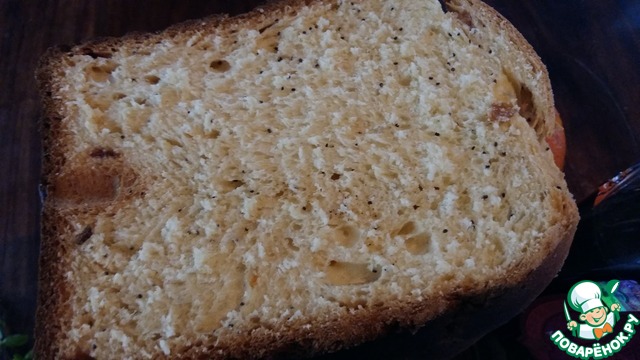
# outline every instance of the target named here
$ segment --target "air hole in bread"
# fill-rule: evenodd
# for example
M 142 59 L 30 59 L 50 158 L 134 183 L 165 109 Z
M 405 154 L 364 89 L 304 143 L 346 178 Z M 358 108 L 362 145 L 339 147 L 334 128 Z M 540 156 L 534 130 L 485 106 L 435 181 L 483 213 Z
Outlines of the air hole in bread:
M 134 99 L 135 102 L 140 105 L 144 105 L 146 103 L 146 99 L 137 97 L 137 98 Z
M 381 273 L 378 267 L 371 268 L 368 264 L 362 263 L 356 263 L 331 260 L 325 270 L 326 278 L 326 282 L 331 285 L 354 285 L 371 283 L 379 279 Z
M 218 130 L 214 129 L 212 129 L 211 131 L 205 132 L 204 137 L 210 139 L 216 139 L 219 137 L 220 133 Z
M 406 221 L 402 226 L 397 232 L 397 235 L 407 235 L 412 234 L 416 231 L 417 227 L 416 228 L 416 223 L 412 221 Z
M 299 251 L 300 249 L 295 243 L 293 239 L 294 238 L 288 237 L 286 239 L 285 237 L 285 242 L 288 248 L 293 251 Z
M 169 138 L 164 138 L 163 140 L 167 142 L 169 144 L 176 147 L 183 147 L 183 144 L 179 141 L 175 139 Z
M 521 85 L 517 91 L 517 103 L 519 107 L 519 113 L 530 125 L 535 118 L 535 108 L 533 102 L 533 96 L 531 91 L 525 86 Z
M 460 10 L 455 12 L 458 19 L 459 20 L 464 24 L 468 26 L 471 29 L 475 28 L 474 21 L 473 23 L 473 18 L 469 12 L 465 10 Z
M 255 271 L 251 271 L 253 272 L 247 274 L 247 283 L 250 287 L 254 287 L 257 285 L 258 277 L 258 273 L 257 275 Z
M 273 22 L 264 26 L 258 30 L 261 34 L 265 32 L 265 30 L 269 29 L 271 27 L 277 23 L 275 22 Z
M 153 75 L 147 75 L 149 76 L 145 76 L 144 79 L 148 84 L 154 85 L 159 83 L 161 79 L 160 78 L 160 77 Z
M 105 58 L 107 59 L 112 57 L 112 53 L 108 51 L 103 50 L 99 50 L 88 48 L 84 48 L 79 51 L 84 55 L 86 55 L 91 57 L 94 59 L 101 58 Z
M 236 179 L 232 179 L 234 180 L 225 180 L 221 181 L 218 183 L 220 190 L 227 192 L 232 191 L 244 185 L 243 181 Z
M 360 241 L 360 230 L 353 226 L 349 225 L 342 225 L 336 229 L 335 235 L 337 242 L 341 245 L 346 247 L 350 247 L 356 244 L 359 239 Z
M 279 50 L 278 46 L 279 44 L 280 30 L 279 32 L 280 27 L 270 26 L 263 32 L 261 37 L 256 40 L 256 51 L 260 50 L 264 50 L 271 53 L 277 53 Z
M 101 65 L 92 65 L 86 70 L 86 74 L 89 79 L 95 82 L 104 82 L 108 80 L 111 73 L 119 66 L 115 63 L 106 63 Z
M 405 240 L 405 244 L 407 251 L 414 255 L 421 255 L 426 253 L 430 251 L 431 247 L 431 238 L 429 234 L 425 232 L 412 236 Z
M 112 149 L 108 148 L 95 148 L 90 152 L 89 156 L 95 158 L 116 158 L 120 156 L 121 155 Z
M 460 191 L 457 201 L 457 206 L 460 208 L 471 208 L 473 205 L 471 201 L 471 199 L 468 193 L 469 192 L 465 190 L 461 192 Z
M 112 95 L 112 99 L 115 100 L 120 100 L 126 97 L 126 95 L 122 93 L 115 93 Z
M 229 70 L 230 70 L 231 66 L 229 62 L 225 60 L 215 60 L 210 63 L 209 67 L 214 71 L 219 72 L 225 72 Z
M 494 94 L 498 95 L 496 103 L 491 108 L 491 119 L 503 120 L 516 114 L 517 113 L 523 118 L 537 131 L 536 115 L 532 92 L 527 86 L 520 82 L 508 71 L 504 70 L 497 78 L 495 87 Z M 514 96 L 515 98 L 515 104 L 511 103 Z
M 409 86 L 411 83 L 411 78 L 407 76 L 405 77 L 400 78 L 399 83 L 400 85 L 405 86 Z
M 76 235 L 75 239 L 75 243 L 79 245 L 80 245 L 86 242 L 93 234 L 92 227 L 90 226 L 86 226 L 81 232 Z

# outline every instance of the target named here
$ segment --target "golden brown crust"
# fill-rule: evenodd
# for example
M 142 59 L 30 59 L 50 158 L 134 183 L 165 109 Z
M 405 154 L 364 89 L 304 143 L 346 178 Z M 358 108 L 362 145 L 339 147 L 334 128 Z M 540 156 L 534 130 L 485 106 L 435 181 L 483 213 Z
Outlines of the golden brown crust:
M 178 358 L 247 358 L 284 356 L 298 357 L 334 351 L 373 340 L 385 334 L 393 334 L 398 330 L 407 333 L 426 325 L 417 337 L 395 336 L 358 349 L 358 354 L 387 354 L 396 358 L 420 354 L 432 357 L 449 356 L 469 345 L 485 333 L 508 320 L 544 289 L 559 270 L 567 254 L 577 221 L 577 214 L 571 198 L 565 195 L 561 202 L 565 208 L 560 222 L 550 229 L 540 243 L 545 245 L 536 255 L 507 272 L 508 277 L 485 283 L 469 283 L 455 293 L 423 299 L 419 302 L 402 302 L 356 312 L 341 319 L 340 323 L 318 321 L 317 325 L 302 333 L 278 329 L 253 331 L 252 335 L 218 343 L 212 338 L 209 342 L 185 347 Z M 52 192 L 57 191 L 50 185 L 65 162 L 65 134 L 60 124 L 65 114 L 52 95 L 65 53 L 82 54 L 99 57 L 109 57 L 113 47 L 126 46 L 133 50 L 150 43 L 200 31 L 232 33 L 236 27 L 254 27 L 259 30 L 285 13 L 295 13 L 298 7 L 323 0 L 289 1 L 275 2 L 247 14 L 232 18 L 221 16 L 176 25 L 159 34 L 132 34 L 120 39 L 104 39 L 75 47 L 66 51 L 59 49 L 48 52 L 36 75 L 41 85 L 45 114 L 44 131 L 45 164 L 43 170 L 45 186 Z M 36 354 L 43 359 L 58 357 L 64 349 L 57 349 L 68 310 L 65 306 L 65 293 L 73 290 L 64 277 L 69 237 L 59 236 L 72 233 L 52 201 L 47 201 L 44 207 L 42 237 L 39 302 L 36 332 Z M 536 98 L 536 120 L 532 125 L 540 124 L 539 135 L 552 132 L 554 118 L 552 93 L 546 69 L 531 47 L 514 27 L 494 10 L 477 0 L 469 0 L 463 5 L 474 25 L 477 21 L 488 25 L 506 29 L 514 47 L 523 52 L 536 71 L 542 74 L 539 84 L 532 90 Z M 457 0 L 452 9 L 459 11 L 462 2 Z M 402 346 L 387 347 L 388 342 Z M 425 348 L 422 339 L 429 339 Z M 470 21 L 463 16 L 464 23 Z
M 65 224 L 64 219 L 49 210 L 45 210 L 42 215 L 43 226 L 41 240 L 39 280 L 38 303 L 35 331 L 36 337 L 34 352 L 41 358 L 45 359 L 54 358 L 58 351 L 59 338 L 62 333 L 64 319 L 68 317 L 64 307 L 65 293 L 69 292 L 63 274 L 60 270 L 65 261 L 64 255 L 66 247 L 56 235 Z
M 65 246 L 56 235 L 60 228 L 64 226 L 64 219 L 46 206 L 46 199 L 50 181 L 64 159 L 63 148 L 55 145 L 61 133 L 60 121 L 63 116 L 55 104 L 52 94 L 56 71 L 53 59 L 60 56 L 61 51 L 57 49 L 50 49 L 44 56 L 36 74 L 37 79 L 40 85 L 42 102 L 44 110 L 42 128 L 43 138 L 43 187 L 45 203 L 42 215 L 38 300 L 35 329 L 35 353 L 41 358 L 54 358 L 57 352 L 56 345 L 62 329 L 61 322 L 65 315 L 63 305 L 65 283 L 61 265 L 64 261 Z

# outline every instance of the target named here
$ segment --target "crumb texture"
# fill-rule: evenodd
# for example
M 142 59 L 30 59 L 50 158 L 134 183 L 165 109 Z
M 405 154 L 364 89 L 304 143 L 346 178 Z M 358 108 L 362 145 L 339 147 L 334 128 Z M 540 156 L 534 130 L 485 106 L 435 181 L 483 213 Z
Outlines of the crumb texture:
M 68 225 L 53 235 L 69 247 L 59 269 L 72 289 L 63 305 L 72 316 L 58 345 L 62 357 L 79 352 L 95 358 L 143 358 L 172 357 L 193 347 L 221 355 L 247 334 L 293 342 L 293 335 L 308 332 L 312 342 L 321 338 L 311 329 L 326 323 L 340 330 L 340 319 L 370 311 L 389 315 L 396 304 L 420 303 L 455 289 L 481 289 L 501 282 L 517 268 L 528 272 L 553 245 L 545 231 L 564 222 L 562 212 L 571 205 L 563 178 L 539 134 L 547 131 L 531 121 L 536 106 L 527 94 L 539 86 L 535 69 L 518 69 L 498 54 L 513 46 L 500 34 L 483 43 L 482 28 L 469 26 L 454 13 L 444 13 L 438 1 L 366 1 L 325 1 L 255 13 L 242 23 L 229 18 L 214 26 L 203 22 L 181 30 L 95 45 L 96 51 L 83 52 L 80 47 L 59 56 L 51 77 L 51 98 L 59 117 L 58 132 L 50 147 L 62 154 L 48 178 L 51 185 L 45 208 L 60 214 Z

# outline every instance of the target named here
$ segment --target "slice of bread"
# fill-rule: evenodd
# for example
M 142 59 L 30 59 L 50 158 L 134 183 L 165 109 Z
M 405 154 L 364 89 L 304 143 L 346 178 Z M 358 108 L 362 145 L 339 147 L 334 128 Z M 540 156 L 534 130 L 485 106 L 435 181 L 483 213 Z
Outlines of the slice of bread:
M 43 213 L 41 273 L 36 348 L 39 358 L 245 358 L 312 355 L 347 348 L 396 332 L 413 332 L 423 327 L 429 342 L 410 341 L 392 352 L 426 352 L 449 357 L 526 306 L 557 273 L 567 253 L 578 218 L 574 202 L 545 140 L 555 127 L 552 92 L 545 66 L 515 28 L 488 6 L 476 0 L 455 0 L 445 11 L 437 0 L 318 1 L 278 2 L 239 17 L 214 17 L 175 26 L 157 34 L 134 35 L 53 50 L 45 57 L 38 73 L 46 109 L 44 175 L 47 192 Z

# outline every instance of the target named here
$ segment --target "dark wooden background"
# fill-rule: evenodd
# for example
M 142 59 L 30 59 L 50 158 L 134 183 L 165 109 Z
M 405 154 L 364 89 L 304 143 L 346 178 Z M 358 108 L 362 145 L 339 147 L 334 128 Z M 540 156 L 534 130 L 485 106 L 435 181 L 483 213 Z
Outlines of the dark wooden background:
M 41 109 L 33 74 L 39 58 L 48 47 L 63 44 L 74 44 L 96 37 L 121 35 L 133 31 L 156 31 L 176 22 L 221 12 L 238 13 L 251 9 L 259 1 L 136 0 L 46 0 L 40 1 L 0 0 L 0 180 L 0 303 L 12 331 L 31 334 L 34 322 L 39 236 L 39 185 L 41 146 L 38 125 Z M 535 48 L 548 66 L 554 87 L 557 106 L 564 119 L 568 144 L 566 175 L 570 188 L 578 200 L 583 199 L 603 181 L 640 159 L 640 0 L 604 0 L 492 0 L 487 1 L 515 24 Z

